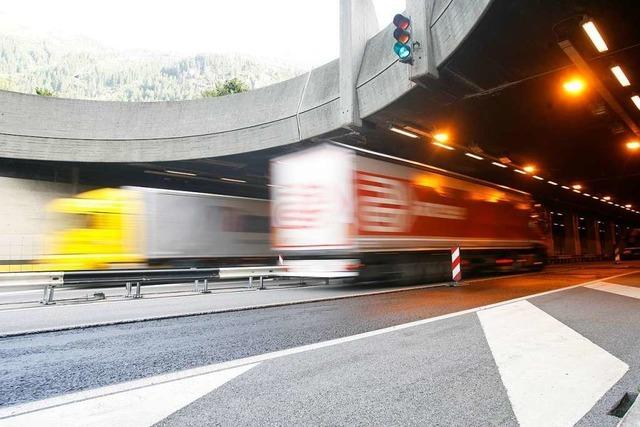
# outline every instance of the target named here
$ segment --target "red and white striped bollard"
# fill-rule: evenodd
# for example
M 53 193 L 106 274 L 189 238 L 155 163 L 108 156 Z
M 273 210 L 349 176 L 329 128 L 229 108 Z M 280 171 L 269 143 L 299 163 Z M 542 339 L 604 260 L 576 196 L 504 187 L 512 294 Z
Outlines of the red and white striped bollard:
M 451 252 L 452 274 L 453 285 L 458 284 L 461 280 L 462 276 L 461 275 L 461 260 L 460 249 L 459 245 L 451 247 Z

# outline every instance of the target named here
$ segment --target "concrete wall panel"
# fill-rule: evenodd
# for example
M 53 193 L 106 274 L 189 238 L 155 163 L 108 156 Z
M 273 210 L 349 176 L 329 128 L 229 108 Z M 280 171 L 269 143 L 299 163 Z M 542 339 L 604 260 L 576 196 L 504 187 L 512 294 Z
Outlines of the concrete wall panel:
M 235 154 L 290 144 L 300 140 L 295 116 L 287 119 L 243 129 L 215 134 L 167 139 L 137 140 L 90 140 L 47 138 L 41 138 L 25 136 L 0 135 L 0 153 L 2 157 L 13 158 L 23 158 L 39 160 L 65 161 L 126 162 L 147 162 L 173 160 L 183 160 L 212 157 Z
M 301 113 L 300 118 L 301 140 L 307 139 L 319 135 L 327 131 L 324 129 L 337 129 L 341 124 L 340 108 L 339 97 L 329 102 L 313 109 Z
M 0 271 L 8 264 L 22 264 L 26 261 L 37 259 L 45 253 L 45 240 L 60 219 L 47 212 L 46 205 L 57 197 L 70 197 L 73 193 L 73 186 L 68 184 L 0 177 L 0 264 Z M 30 271 L 29 266 L 23 266 L 21 271 Z
M 8 134 L 58 138 L 97 139 L 115 140 L 171 138 L 225 132 L 277 121 L 294 116 L 307 78 L 304 74 L 288 81 L 238 95 L 187 101 L 163 102 L 112 102 L 56 98 L 7 92 L 0 92 L 0 131 Z
M 405 64 L 395 62 L 380 75 L 359 87 L 357 91 L 360 111 L 363 117 L 373 114 L 386 106 L 413 88 L 416 85 L 408 79 L 409 69 Z
M 481 18 L 493 0 L 439 0 L 435 6 L 435 11 L 440 11 L 440 13 L 434 13 L 431 31 L 433 38 L 434 55 L 437 65 L 442 64 L 457 48 L 471 32 Z
M 339 78 L 339 64 L 337 59 L 326 64 L 311 71 L 308 83 L 304 92 L 304 96 L 300 104 L 300 112 L 304 112 L 323 105 L 339 98 L 339 87 L 337 83 Z M 336 84 L 328 84 L 328 82 L 333 82 Z

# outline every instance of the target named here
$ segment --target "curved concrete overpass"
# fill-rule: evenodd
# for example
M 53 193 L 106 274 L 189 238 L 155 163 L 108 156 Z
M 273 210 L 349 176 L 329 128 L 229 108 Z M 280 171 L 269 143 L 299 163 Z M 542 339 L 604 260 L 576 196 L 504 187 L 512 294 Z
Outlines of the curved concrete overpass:
M 246 93 L 216 98 L 185 101 L 140 103 L 110 102 L 52 98 L 0 91 L 0 157 L 39 160 L 91 162 L 143 162 L 184 160 L 236 154 L 290 144 L 329 132 L 344 126 L 340 115 L 339 64 L 336 60 L 296 78 Z M 415 85 L 409 78 L 409 66 L 398 62 L 391 48 L 392 26 L 388 26 L 367 42 L 356 85 L 358 104 L 361 117 L 366 118 L 411 91 Z M 435 0 L 430 26 L 433 43 L 432 48 L 436 66 L 441 65 L 457 48 L 480 20 L 492 0 Z

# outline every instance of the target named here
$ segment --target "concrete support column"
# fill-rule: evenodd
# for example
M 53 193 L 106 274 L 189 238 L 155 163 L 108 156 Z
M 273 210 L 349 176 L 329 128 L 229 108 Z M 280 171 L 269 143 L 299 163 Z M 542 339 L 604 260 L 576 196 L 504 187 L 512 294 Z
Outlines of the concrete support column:
M 413 50 L 413 63 L 410 70 L 410 80 L 416 81 L 425 76 L 433 78 L 438 78 L 438 72 L 435 61 L 431 28 L 436 0 L 406 0 L 406 11 L 412 22 L 412 37 L 414 41 Z
M 340 0 L 339 14 L 340 18 L 340 47 L 339 70 L 340 113 L 343 126 L 348 127 L 354 126 L 358 127 L 362 126 L 358 105 L 356 86 L 359 73 L 366 46 L 367 40 L 378 32 L 378 24 L 375 9 L 371 0 Z
M 589 243 L 589 252 L 597 256 L 602 256 L 602 250 L 600 238 L 600 225 L 598 221 L 594 219 L 588 219 L 586 223 L 587 233 L 587 239 Z
M 71 168 L 71 174 L 72 194 L 75 194 L 74 195 L 78 193 L 79 175 L 79 169 L 76 165 Z
M 556 255 L 555 252 L 555 245 L 553 231 L 553 215 L 549 212 L 544 212 L 543 215 L 545 215 L 544 222 L 547 228 L 545 231 L 546 244 L 547 250 L 547 255 L 552 256 Z
M 564 246 L 566 250 L 568 255 L 581 255 L 582 251 L 579 232 L 579 220 L 578 215 L 569 213 L 564 216 L 565 220 L 565 242 Z
M 613 257 L 614 253 L 615 243 L 616 245 L 615 227 L 615 223 L 612 221 L 608 221 L 604 223 L 605 231 L 605 238 L 604 251 L 605 255 L 609 257 Z

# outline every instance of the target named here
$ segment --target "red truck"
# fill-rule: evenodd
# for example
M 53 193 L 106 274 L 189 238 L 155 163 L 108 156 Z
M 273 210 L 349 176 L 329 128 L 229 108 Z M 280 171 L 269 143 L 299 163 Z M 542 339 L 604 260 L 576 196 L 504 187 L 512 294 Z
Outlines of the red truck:
M 362 280 L 394 279 L 404 281 L 450 278 L 451 264 L 450 247 L 461 246 L 463 271 L 541 269 L 545 258 L 545 247 L 530 194 L 446 171 L 427 165 L 361 149 L 328 143 L 273 159 L 271 165 L 271 230 L 272 248 L 286 259 L 304 258 L 298 261 L 288 261 L 291 270 L 302 269 L 322 277 L 358 276 Z

